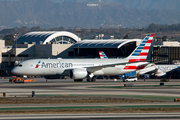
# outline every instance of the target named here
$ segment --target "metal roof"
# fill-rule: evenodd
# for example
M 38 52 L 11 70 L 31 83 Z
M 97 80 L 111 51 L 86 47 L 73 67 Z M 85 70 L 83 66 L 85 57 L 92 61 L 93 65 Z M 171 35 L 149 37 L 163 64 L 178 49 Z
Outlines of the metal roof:
M 39 31 L 37 32 L 31 32 L 27 33 L 22 36 L 17 40 L 17 44 L 22 44 L 24 42 L 28 42 L 28 43 L 32 42 L 36 42 L 36 44 L 40 44 L 40 42 L 41 40 L 43 44 L 46 44 L 46 42 L 50 42 L 53 38 L 55 38 L 59 36 L 67 36 L 75 40 L 76 42 L 81 40 L 79 37 L 74 34 L 70 32 L 64 31 Z
M 70 47 L 73 48 L 79 48 L 77 47 L 82 48 L 119 48 L 125 44 L 130 43 L 128 42 L 141 41 L 141 39 L 115 39 L 111 40 L 113 39 L 103 40 L 99 39 L 97 40 L 84 40 L 80 41 Z

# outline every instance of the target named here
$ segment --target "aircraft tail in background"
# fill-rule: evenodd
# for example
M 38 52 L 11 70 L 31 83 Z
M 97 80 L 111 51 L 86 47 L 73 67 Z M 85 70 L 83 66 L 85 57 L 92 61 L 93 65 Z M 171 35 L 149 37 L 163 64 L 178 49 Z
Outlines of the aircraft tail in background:
M 138 47 L 127 57 L 129 60 L 129 62 L 142 61 L 146 61 L 150 47 L 154 36 L 154 34 L 150 34 L 146 36 Z M 106 59 L 108 58 L 104 52 L 103 51 L 99 51 L 100 58 L 103 59 L 105 58 Z
M 103 51 L 99 51 L 100 58 L 103 59 L 105 58 L 106 60 L 108 58 L 104 52 Z

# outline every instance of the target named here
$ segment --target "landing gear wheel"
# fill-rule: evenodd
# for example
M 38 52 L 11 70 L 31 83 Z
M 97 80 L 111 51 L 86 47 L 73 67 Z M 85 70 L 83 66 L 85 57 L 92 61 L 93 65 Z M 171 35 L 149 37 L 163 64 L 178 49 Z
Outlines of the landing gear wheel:
M 95 82 L 96 80 L 96 78 L 94 77 L 92 78 L 87 78 L 87 82 Z
M 74 82 L 82 82 L 84 80 L 82 79 L 74 79 Z
M 94 76 L 91 81 L 94 82 L 96 81 L 96 78 Z
M 87 78 L 87 82 L 91 82 L 91 78 Z

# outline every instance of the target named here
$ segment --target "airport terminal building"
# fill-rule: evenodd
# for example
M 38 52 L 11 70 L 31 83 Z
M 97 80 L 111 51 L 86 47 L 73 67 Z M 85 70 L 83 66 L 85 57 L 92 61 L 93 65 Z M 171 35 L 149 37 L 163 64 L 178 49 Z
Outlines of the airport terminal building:
M 22 61 L 30 59 L 47 58 L 52 58 L 56 56 L 61 53 L 62 56 L 64 57 L 68 57 L 68 53 L 64 53 L 63 51 L 64 51 L 77 42 L 81 41 L 81 39 L 76 35 L 70 32 L 64 31 L 41 31 L 37 32 L 30 32 L 25 34 L 19 38 L 16 42 L 13 47 L 11 46 L 5 46 L 5 42 L 4 40 L 0 40 L 0 73 L 1 77 L 3 75 L 8 76 L 11 74 L 11 70 L 15 65 L 16 64 Z
M 160 45 L 155 45 L 153 46 L 152 59 L 153 61 L 158 63 L 159 64 L 179 64 L 180 62 L 180 43 L 177 41 L 169 41 L 171 42 L 165 41 L 167 42 L 162 42 L 162 44 Z
M 25 60 L 32 59 L 37 59 L 41 58 L 45 59 L 52 58 L 93 58 L 100 59 L 99 55 L 99 51 L 103 51 L 107 56 L 109 58 L 123 58 L 129 56 L 136 47 L 138 45 L 139 45 L 142 40 L 140 39 L 93 39 L 82 40 L 76 35 L 72 33 L 65 31 L 41 31 L 37 32 L 31 32 L 27 33 L 20 37 L 12 47 L 10 46 L 5 46 L 5 42 L 4 40 L 0 40 L 0 76 L 10 76 L 11 74 L 11 69 L 18 63 Z M 174 56 L 179 56 L 180 52 L 180 51 L 176 50 L 180 48 L 179 47 L 175 42 L 177 48 L 174 49 L 174 46 L 166 46 L 166 49 L 170 49 L 172 48 L 174 50 L 168 50 L 168 54 L 164 54 L 161 52 L 165 52 L 164 47 L 162 46 L 167 45 L 162 43 L 159 45 L 154 45 L 154 50 L 152 46 L 151 48 L 147 58 L 150 60 L 159 60 L 169 58 L 171 58 L 171 62 L 166 63 L 166 64 L 170 64 L 173 60 L 177 60 L 177 57 L 173 57 L 169 54 L 175 54 Z M 163 56 L 159 54 L 163 54 L 164 56 Z M 160 48 L 159 46 L 161 46 L 161 50 Z
M 94 40 L 83 40 L 77 43 L 72 45 L 70 48 L 73 52 L 74 50 L 74 57 L 87 58 L 99 58 L 99 51 L 103 51 L 107 56 L 109 58 L 123 58 L 129 56 L 136 47 L 136 46 L 140 44 L 141 40 L 142 39 L 129 39 L 131 40 L 125 39 L 98 39 Z M 78 53 L 79 50 L 79 55 Z

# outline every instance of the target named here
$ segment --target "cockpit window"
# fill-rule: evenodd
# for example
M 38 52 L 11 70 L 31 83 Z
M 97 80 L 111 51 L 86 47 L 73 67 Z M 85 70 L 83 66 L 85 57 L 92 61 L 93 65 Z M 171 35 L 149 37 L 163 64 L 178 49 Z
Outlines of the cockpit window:
M 16 67 L 22 67 L 22 64 L 17 64 Z

